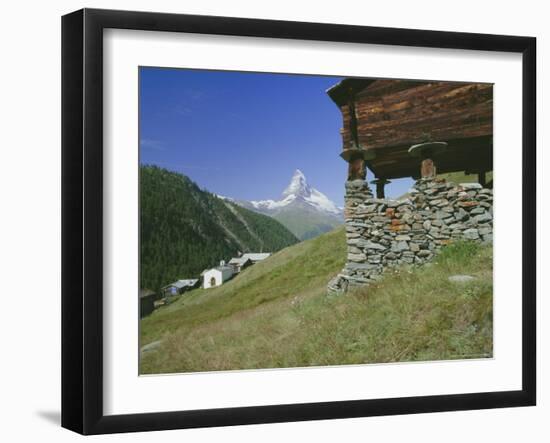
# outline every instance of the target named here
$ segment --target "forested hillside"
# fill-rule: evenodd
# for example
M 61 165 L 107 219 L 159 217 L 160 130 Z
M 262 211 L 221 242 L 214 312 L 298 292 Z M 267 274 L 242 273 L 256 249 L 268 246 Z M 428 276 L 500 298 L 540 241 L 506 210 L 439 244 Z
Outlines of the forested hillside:
M 197 277 L 203 269 L 219 264 L 219 260 L 228 260 L 239 252 L 275 252 L 298 241 L 296 237 L 276 220 L 243 208 L 201 189 L 186 176 L 153 166 L 140 166 L 140 281 L 141 287 L 155 290 L 177 279 Z

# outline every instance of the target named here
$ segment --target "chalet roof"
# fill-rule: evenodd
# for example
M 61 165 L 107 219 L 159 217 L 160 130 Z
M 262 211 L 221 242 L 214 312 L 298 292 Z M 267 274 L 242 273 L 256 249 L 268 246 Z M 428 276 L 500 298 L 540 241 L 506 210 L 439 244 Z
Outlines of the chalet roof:
M 346 78 L 330 88 L 326 92 L 337 105 L 340 106 L 347 104 L 351 96 L 354 95 L 368 86 L 377 79 L 361 78 Z
M 181 289 L 185 287 L 193 287 L 198 281 L 198 279 L 185 279 L 183 280 L 179 280 L 168 285 L 163 288 L 163 289 L 171 287 L 176 287 L 177 289 Z
M 267 258 L 272 254 L 270 253 L 246 253 L 242 255 L 241 259 L 249 259 L 252 261 L 259 261 L 263 260 Z
M 203 275 L 210 271 L 215 270 L 223 272 L 226 271 L 231 271 L 229 272 L 233 273 L 233 267 L 228 265 L 223 265 L 225 266 L 219 266 L 207 269 L 206 269 L 200 274 Z
M 230 265 L 236 265 L 241 266 L 245 264 L 247 262 L 252 260 L 248 257 L 240 256 L 242 257 L 237 257 L 231 258 L 231 260 L 229 262 Z

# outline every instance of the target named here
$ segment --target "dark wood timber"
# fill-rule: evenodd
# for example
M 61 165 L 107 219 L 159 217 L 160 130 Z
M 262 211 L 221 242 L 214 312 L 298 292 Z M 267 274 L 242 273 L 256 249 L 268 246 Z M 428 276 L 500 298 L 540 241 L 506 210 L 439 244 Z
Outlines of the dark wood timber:
M 449 142 L 449 151 L 441 162 L 437 162 L 438 172 L 462 171 L 468 168 L 478 170 L 492 170 L 493 94 L 493 84 L 431 81 L 347 79 L 331 89 L 329 94 L 341 109 L 343 120 L 343 149 L 350 149 L 355 142 L 365 150 L 374 151 L 374 158 L 367 161 L 368 167 L 378 176 L 396 178 L 418 175 L 418 162 L 412 160 L 406 151 L 411 145 L 432 140 Z M 345 101 L 345 93 L 354 94 Z

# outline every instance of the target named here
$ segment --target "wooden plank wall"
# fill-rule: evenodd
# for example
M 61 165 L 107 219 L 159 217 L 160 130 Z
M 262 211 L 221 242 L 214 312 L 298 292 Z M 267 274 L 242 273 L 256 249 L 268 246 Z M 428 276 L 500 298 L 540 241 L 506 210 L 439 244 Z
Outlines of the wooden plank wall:
M 479 140 L 491 140 L 493 129 L 493 84 L 442 82 L 423 82 L 400 80 L 378 80 L 363 90 L 356 94 L 354 103 L 357 120 L 358 139 L 363 148 L 377 150 L 377 159 L 371 162 L 374 168 L 390 163 L 403 170 L 400 174 L 409 170 L 410 160 L 406 151 L 411 145 L 429 140 L 450 142 L 468 139 Z M 349 148 L 351 138 L 349 105 L 345 105 L 340 108 L 343 116 L 343 145 L 345 149 Z M 493 147 L 477 143 L 476 146 L 483 150 Z M 399 161 L 403 162 L 402 168 L 398 166 Z M 486 158 L 488 153 L 482 153 Z

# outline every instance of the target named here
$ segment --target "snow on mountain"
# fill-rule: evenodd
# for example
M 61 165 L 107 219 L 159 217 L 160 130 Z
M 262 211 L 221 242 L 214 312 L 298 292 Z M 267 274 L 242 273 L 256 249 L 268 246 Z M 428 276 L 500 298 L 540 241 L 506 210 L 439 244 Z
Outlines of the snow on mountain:
M 251 205 L 258 210 L 271 211 L 275 211 L 285 207 L 295 202 L 297 203 L 302 202 L 310 206 L 319 211 L 328 213 L 332 215 L 341 216 L 343 210 L 336 206 L 326 195 L 309 185 L 304 174 L 298 168 L 294 173 L 290 182 L 283 192 L 281 200 L 272 200 L 250 201 Z

